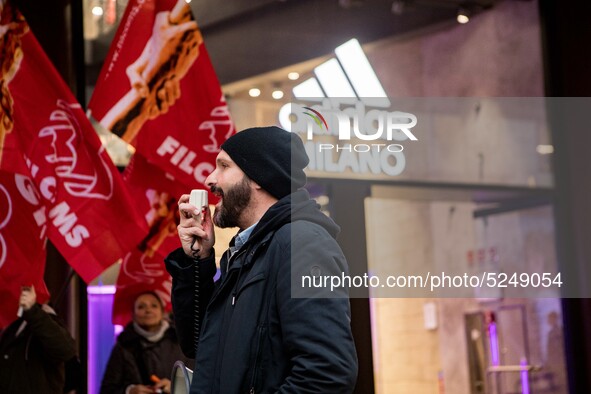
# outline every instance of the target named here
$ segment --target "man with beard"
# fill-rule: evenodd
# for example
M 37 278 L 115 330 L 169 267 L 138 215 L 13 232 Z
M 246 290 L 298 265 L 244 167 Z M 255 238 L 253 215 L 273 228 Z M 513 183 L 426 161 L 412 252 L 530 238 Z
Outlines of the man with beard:
M 276 127 L 249 128 L 229 138 L 222 146 L 216 161 L 216 168 L 205 181 L 213 193 L 220 198 L 212 218 L 207 209 L 201 222 L 193 217 L 201 212 L 190 204 L 188 194 L 179 198 L 180 223 L 177 230 L 183 246 L 166 257 L 166 267 L 173 278 L 172 303 L 181 346 L 186 356 L 197 359 L 190 393 L 350 393 L 354 389 L 357 373 L 357 358 L 350 327 L 350 310 L 347 289 L 303 288 L 302 276 L 347 275 L 347 263 L 335 239 L 340 227 L 322 213 L 303 187 L 307 178 L 303 170 L 309 161 L 302 142 L 296 135 Z M 239 232 L 232 240 L 220 263 L 221 277 L 214 283 L 216 268 L 214 258 L 214 224 L 220 227 L 239 227 Z

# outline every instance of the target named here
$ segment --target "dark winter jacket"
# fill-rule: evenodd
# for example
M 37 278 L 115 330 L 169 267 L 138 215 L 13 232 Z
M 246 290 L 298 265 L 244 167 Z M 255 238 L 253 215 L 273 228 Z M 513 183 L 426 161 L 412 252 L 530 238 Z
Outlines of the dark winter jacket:
M 55 315 L 45 312 L 39 304 L 36 304 L 28 310 L 23 312 L 23 316 L 7 327 L 2 333 L 0 339 L 0 393 L 37 394 L 62 394 L 64 385 L 64 362 L 75 357 L 76 353 L 74 340 Z M 24 321 L 26 326 L 16 335 Z
M 179 360 L 192 367 L 192 363 L 181 352 L 174 327 L 169 327 L 158 342 L 149 342 L 135 331 L 133 323 L 129 323 L 118 337 L 109 359 L 103 378 L 100 391 L 101 394 L 123 394 L 129 385 L 140 384 L 151 386 L 155 383 L 149 379 L 152 374 L 162 378 L 170 378 L 174 363 Z
M 301 275 L 340 275 L 347 272 L 346 260 L 334 238 L 340 229 L 334 222 L 321 213 L 306 191 L 300 190 L 274 204 L 260 220 L 246 243 L 230 257 L 228 250 L 221 261 L 222 278 L 214 284 L 213 279 L 216 270 L 213 257 L 199 261 L 200 330 L 195 372 L 191 388 L 191 393 L 340 393 L 352 393 L 357 377 L 357 358 L 350 327 L 350 308 L 346 290 L 341 288 L 332 291 L 300 289 L 299 295 L 324 297 L 292 298 L 292 291 L 301 286 Z M 179 249 L 169 255 L 166 260 L 167 268 L 173 278 L 172 301 L 182 350 L 188 355 L 194 355 L 194 262 Z

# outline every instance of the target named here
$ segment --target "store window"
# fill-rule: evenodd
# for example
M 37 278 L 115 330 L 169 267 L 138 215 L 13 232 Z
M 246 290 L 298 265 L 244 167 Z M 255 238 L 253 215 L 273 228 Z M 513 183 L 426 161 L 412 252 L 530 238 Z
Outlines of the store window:
M 333 182 L 350 182 L 369 191 L 362 204 L 350 206 L 363 212 L 365 265 L 353 270 L 382 277 L 399 274 L 408 267 L 457 271 L 478 275 L 489 272 L 498 275 L 511 269 L 521 273 L 557 273 L 553 214 L 550 196 L 553 186 L 551 164 L 552 145 L 546 124 L 546 101 L 534 97 L 543 96 L 540 33 L 536 2 L 503 2 L 464 26 L 445 27 L 429 33 L 389 38 L 362 47 L 389 100 L 392 109 L 414 114 L 419 119 L 416 131 L 418 142 L 404 142 L 404 155 L 393 154 L 366 160 L 360 152 L 318 151 L 314 142 L 306 141 L 311 160 L 308 189 L 324 210 L 343 227 L 360 226 L 335 213 L 335 206 L 348 205 L 349 196 L 333 192 Z M 562 347 L 561 306 L 556 292 L 530 294 L 496 290 L 483 292 L 473 288 L 468 291 L 430 296 L 425 293 L 405 294 L 369 289 L 371 313 L 359 318 L 371 321 L 373 377 L 376 393 L 566 393 L 566 371 Z M 267 124 L 281 124 L 280 110 L 299 97 L 293 90 L 313 80 L 322 88 L 319 94 L 327 95 L 320 75 L 315 69 L 338 58 L 332 51 L 320 58 L 223 86 L 236 129 Z M 127 2 L 111 0 L 93 1 L 85 1 L 85 26 L 87 77 L 90 93 Z M 328 107 L 321 101 L 302 101 L 322 113 Z M 322 144 L 339 144 L 323 135 Z M 355 108 L 355 101 L 342 107 Z

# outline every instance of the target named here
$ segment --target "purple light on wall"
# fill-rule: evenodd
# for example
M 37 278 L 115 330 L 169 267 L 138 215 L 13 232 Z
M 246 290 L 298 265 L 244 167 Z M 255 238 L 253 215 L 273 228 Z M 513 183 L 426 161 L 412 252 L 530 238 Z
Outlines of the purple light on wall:
M 520 373 L 521 376 L 522 394 L 530 394 L 529 381 L 529 374 L 527 368 L 527 360 L 523 357 L 520 362 L 522 369 Z
M 95 394 L 99 392 L 102 376 L 112 348 L 115 342 L 115 332 L 111 320 L 113 297 L 115 290 L 115 286 L 87 286 L 88 302 L 88 394 Z
M 499 348 L 497 329 L 495 321 L 489 324 L 489 338 L 491 354 L 491 361 L 493 366 L 497 366 L 500 365 Z

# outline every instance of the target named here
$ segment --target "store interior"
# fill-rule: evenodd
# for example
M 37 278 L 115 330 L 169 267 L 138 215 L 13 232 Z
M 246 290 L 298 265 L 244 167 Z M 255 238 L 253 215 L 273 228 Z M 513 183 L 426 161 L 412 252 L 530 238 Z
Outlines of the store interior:
M 542 103 L 534 99 L 496 100 L 492 97 L 543 97 L 542 47 L 537 2 L 472 2 L 469 23 L 458 23 L 459 2 L 388 1 L 388 19 L 402 23 L 387 23 L 375 15 L 382 2 L 372 8 L 361 2 L 310 2 L 315 12 L 340 19 L 336 34 L 327 34 L 323 18 L 299 19 L 304 7 L 261 1 L 245 6 L 233 2 L 222 8 L 205 1 L 192 3 L 237 130 L 255 125 L 280 124 L 280 109 L 295 100 L 313 97 L 305 87 L 314 82 L 321 87 L 320 97 L 341 97 L 330 93 L 320 69 L 338 57 L 338 48 L 352 38 L 359 40 L 363 52 L 388 98 L 404 107 L 430 106 L 418 118 L 430 126 L 422 128 L 421 143 L 405 145 L 404 167 L 393 176 L 386 173 L 308 171 L 310 190 L 326 212 L 344 228 L 341 242 L 364 247 L 358 252 L 346 252 L 354 271 L 385 275 L 420 266 L 479 273 L 487 270 L 556 271 L 555 230 L 551 193 L 553 185 L 551 163 L 552 146 Z M 566 391 L 564 350 L 556 340 L 562 337 L 560 301 L 556 292 L 529 294 L 498 291 L 490 293 L 447 293 L 432 297 L 424 295 L 371 291 L 353 295 L 353 325 L 362 364 L 358 392 L 395 393 L 562 393 Z M 108 22 L 108 7 L 116 5 L 115 16 L 125 8 L 123 2 L 107 2 L 106 15 L 97 15 L 89 1 L 85 23 L 87 80 L 91 80 L 118 18 Z M 103 138 L 118 165 L 124 166 L 133 151 L 106 133 Z M 92 289 L 116 284 L 117 264 L 96 280 Z M 233 235 L 233 230 L 224 230 L 218 236 L 225 240 Z M 241 41 L 231 38 L 247 31 Z M 350 22 L 353 9 L 359 22 Z M 106 324 L 107 338 L 114 328 Z M 344 217 L 344 209 L 357 211 Z M 290 29 L 282 27 L 290 17 Z M 356 188 L 359 193 L 341 193 Z
M 310 170 L 309 189 L 326 212 L 343 226 L 339 241 L 356 272 L 386 273 L 402 267 L 448 267 L 471 272 L 508 267 L 537 271 L 565 269 L 565 261 L 580 262 L 574 275 L 583 281 L 590 276 L 583 266 L 590 246 L 581 241 L 588 225 L 588 186 L 582 189 L 587 166 L 584 134 L 557 133 L 545 120 L 546 114 L 535 97 L 588 95 L 584 53 L 568 45 L 580 31 L 549 36 L 568 24 L 577 8 L 554 14 L 555 8 L 537 1 L 469 1 L 468 24 L 457 21 L 464 2 L 454 0 L 376 1 L 227 1 L 192 1 L 191 5 L 203 35 L 237 129 L 266 124 L 280 124 L 279 109 L 298 98 L 293 89 L 311 78 L 322 82 L 315 69 L 338 56 L 334 50 L 355 37 L 387 96 L 404 105 L 427 98 L 430 105 L 452 97 L 455 110 L 438 118 L 440 126 L 425 128 L 418 144 L 405 143 L 405 166 L 399 174 L 338 174 Z M 389 292 L 384 294 L 360 294 L 352 299 L 353 326 L 360 362 L 358 393 L 552 393 L 585 392 L 589 386 L 588 303 L 567 302 L 554 293 L 540 294 L 446 294 L 431 298 L 424 294 L 404 295 Z M 83 21 L 47 17 L 56 13 L 42 4 L 34 11 L 23 2 L 23 10 L 34 31 L 40 26 L 54 34 L 36 35 L 81 102 L 88 101 L 101 66 L 127 2 L 116 0 L 86 0 L 72 3 L 74 12 L 82 4 Z M 116 263 L 88 287 L 74 278 L 65 298 L 71 300 L 66 315 L 78 341 L 89 345 L 80 349 L 81 359 L 88 359 L 90 393 L 99 373 L 117 330 L 109 321 L 112 293 L 119 267 Z M 60 289 L 69 272 L 56 251 L 49 246 L 49 289 Z M 116 164 L 123 167 L 133 152 L 110 135 L 101 134 Z M 65 42 L 78 32 L 84 35 L 84 44 Z M 580 64 L 581 72 L 568 72 L 562 64 Z M 219 242 L 225 242 L 234 232 L 219 232 Z M 74 26 L 73 34 L 55 28 Z

